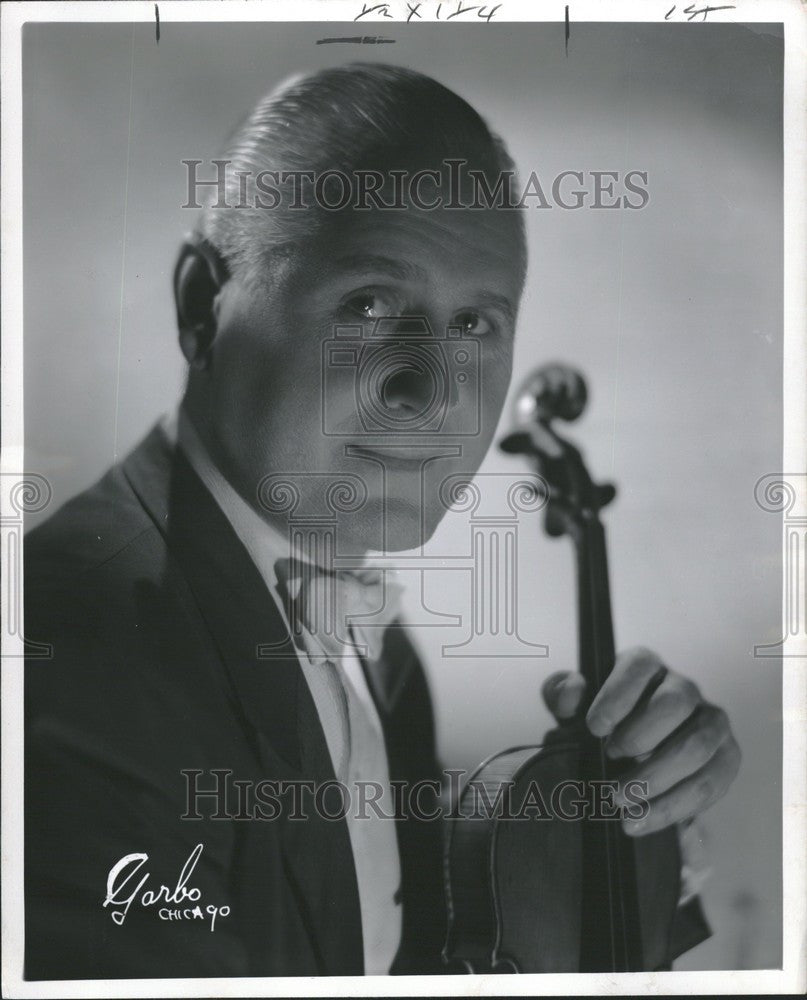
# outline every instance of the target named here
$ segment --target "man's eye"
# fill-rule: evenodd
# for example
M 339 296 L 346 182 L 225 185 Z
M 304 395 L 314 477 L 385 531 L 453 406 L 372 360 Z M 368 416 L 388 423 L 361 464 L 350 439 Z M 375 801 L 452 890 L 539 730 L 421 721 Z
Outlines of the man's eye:
M 345 306 L 348 311 L 362 318 L 374 319 L 395 314 L 395 306 L 391 298 L 376 292 L 367 291 L 352 296 L 345 302 Z
M 478 336 L 484 336 L 492 332 L 493 326 L 491 322 L 479 313 L 473 310 L 465 310 L 456 314 L 451 325 L 459 326 L 463 333 Z

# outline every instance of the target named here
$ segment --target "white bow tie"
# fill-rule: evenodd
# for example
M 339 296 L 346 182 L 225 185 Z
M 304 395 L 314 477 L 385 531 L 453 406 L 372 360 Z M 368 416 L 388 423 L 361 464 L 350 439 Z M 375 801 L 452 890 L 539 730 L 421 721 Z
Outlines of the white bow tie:
M 385 630 L 400 614 L 403 588 L 393 577 L 394 571 L 383 571 L 376 568 L 330 571 L 300 560 L 279 558 L 275 564 L 279 592 L 284 602 L 295 640 L 305 630 L 326 659 L 344 656 L 348 650 L 345 645 L 354 639 L 359 652 L 369 661 L 377 661 L 381 655 Z

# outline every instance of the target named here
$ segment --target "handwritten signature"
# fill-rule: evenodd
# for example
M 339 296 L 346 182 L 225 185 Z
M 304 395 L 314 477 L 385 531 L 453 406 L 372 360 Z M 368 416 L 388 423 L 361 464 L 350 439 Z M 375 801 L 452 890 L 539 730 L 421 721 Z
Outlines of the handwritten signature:
M 217 917 L 227 917 L 230 912 L 230 906 L 200 905 L 201 891 L 198 887 L 187 885 L 203 850 L 201 842 L 194 848 L 186 861 L 174 886 L 170 888 L 162 884 L 156 889 L 144 888 L 152 875 L 146 871 L 133 889 L 130 885 L 150 858 L 147 853 L 129 853 L 115 863 L 108 873 L 104 908 L 111 906 L 117 907 L 111 911 L 111 918 L 118 926 L 122 926 L 131 906 L 138 898 L 141 906 L 150 907 L 162 902 L 170 905 L 162 906 L 158 912 L 159 919 L 167 921 L 205 919 L 210 918 L 210 931 L 214 931 Z M 180 904 L 195 903 L 194 907 L 186 906 L 180 909 Z

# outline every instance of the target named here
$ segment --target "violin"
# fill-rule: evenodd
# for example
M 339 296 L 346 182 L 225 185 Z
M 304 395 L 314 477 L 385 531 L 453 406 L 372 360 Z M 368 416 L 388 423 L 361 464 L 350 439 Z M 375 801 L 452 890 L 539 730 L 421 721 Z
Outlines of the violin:
M 605 533 L 599 512 L 617 495 L 614 486 L 592 481 L 580 451 L 556 432 L 555 421 L 573 422 L 584 410 L 588 391 L 580 373 L 557 363 L 537 370 L 525 381 L 515 400 L 515 429 L 499 443 L 504 453 L 525 456 L 546 483 L 545 530 L 550 537 L 568 536 L 574 545 L 576 564 L 579 669 L 586 679 L 586 692 L 576 723 L 553 730 L 543 744 L 510 748 L 483 761 L 467 780 L 449 818 L 444 859 L 444 882 L 449 925 L 442 960 L 452 970 L 476 973 L 605 972 L 651 971 L 669 967 L 669 940 L 680 893 L 680 852 L 675 827 L 641 837 L 627 836 L 609 789 L 616 787 L 627 762 L 607 758 L 602 741 L 589 733 L 582 719 L 614 666 L 615 652 Z

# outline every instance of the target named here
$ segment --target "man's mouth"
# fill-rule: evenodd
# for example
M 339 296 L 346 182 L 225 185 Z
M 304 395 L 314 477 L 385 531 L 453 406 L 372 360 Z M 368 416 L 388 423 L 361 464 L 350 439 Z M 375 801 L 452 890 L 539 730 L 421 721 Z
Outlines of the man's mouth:
M 434 445 L 430 447 L 424 443 L 416 444 L 384 445 L 366 444 L 350 446 L 349 454 L 358 457 L 363 457 L 383 465 L 387 468 L 404 471 L 419 471 L 430 460 L 440 458 L 446 451 L 445 445 Z

